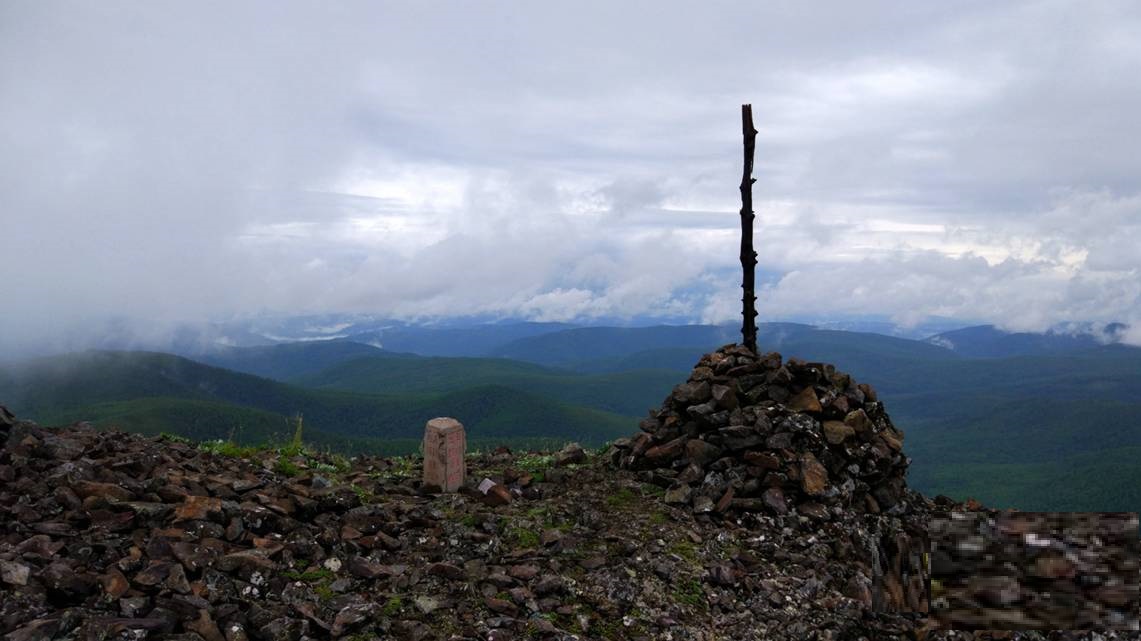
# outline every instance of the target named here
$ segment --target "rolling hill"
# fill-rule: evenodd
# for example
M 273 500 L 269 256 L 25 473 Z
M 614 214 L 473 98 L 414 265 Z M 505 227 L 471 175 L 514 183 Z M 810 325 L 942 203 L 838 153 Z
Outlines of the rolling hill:
M 579 363 L 624 357 L 636 352 L 664 348 L 690 348 L 707 351 L 738 339 L 738 331 L 728 326 L 691 325 L 687 326 L 665 326 L 630 328 L 608 327 L 591 327 L 570 329 L 514 340 L 494 350 L 490 355 L 552 366 L 573 367 Z
M 512 341 L 568 329 L 575 326 L 563 323 L 529 322 L 510 322 L 506 323 L 483 323 L 452 327 L 393 325 L 366 331 L 354 331 L 347 336 L 348 340 L 382 346 L 385 350 L 413 353 L 426 356 L 485 356 L 493 354 L 499 347 Z
M 195 361 L 239 372 L 285 382 L 317 372 L 334 365 L 354 359 L 372 356 L 398 358 L 406 355 L 380 349 L 366 344 L 343 340 L 318 340 L 262 346 L 226 347 L 185 355 Z
M 728 326 L 695 325 L 636 328 L 601 327 L 572 329 L 514 341 L 496 352 L 501 357 L 586 372 L 609 372 L 639 369 L 670 369 L 681 372 L 688 371 L 701 355 L 738 338 L 738 329 Z M 779 351 L 788 356 L 834 363 L 843 368 L 881 370 L 915 362 L 939 361 L 960 358 L 950 350 L 924 342 L 870 333 L 820 329 L 806 325 L 791 323 L 761 323 L 758 327 L 758 346 L 763 351 Z
M 296 379 L 298 384 L 318 389 L 332 389 L 362 393 L 379 392 L 390 394 L 455 392 L 478 385 L 500 385 L 567 403 L 633 417 L 643 417 L 649 409 L 656 407 L 678 381 L 678 373 L 667 370 L 641 369 L 599 374 L 584 374 L 505 359 L 477 358 L 412 358 L 396 360 L 380 357 L 370 357 L 338 364 L 317 374 Z
M 425 421 L 439 415 L 462 416 L 473 443 L 533 439 L 579 440 L 587 444 L 596 444 L 627 434 L 636 427 L 632 419 L 585 407 L 574 406 L 499 385 L 478 385 L 443 393 L 399 394 L 367 394 L 302 388 L 209 366 L 172 355 L 142 352 L 89 352 L 42 359 L 0 372 L 0 397 L 15 411 L 46 424 L 91 420 L 99 424 L 118 424 L 149 432 L 191 430 L 199 437 L 210 423 L 211 438 L 225 438 L 241 426 L 249 432 L 236 434 L 250 442 L 265 438 L 276 422 L 286 434 L 286 418 L 301 412 L 308 430 L 320 440 L 347 439 L 354 449 L 376 449 L 378 442 L 399 439 L 420 439 Z M 207 409 L 217 422 L 191 418 L 191 408 Z
M 965 328 L 942 333 L 928 338 L 925 342 L 949 349 L 963 356 L 978 358 L 997 358 L 1028 355 L 1057 354 L 1095 348 L 1100 344 L 1092 336 L 1085 334 L 1076 335 L 1049 333 L 1012 333 L 1001 330 L 991 325 L 984 325 Z

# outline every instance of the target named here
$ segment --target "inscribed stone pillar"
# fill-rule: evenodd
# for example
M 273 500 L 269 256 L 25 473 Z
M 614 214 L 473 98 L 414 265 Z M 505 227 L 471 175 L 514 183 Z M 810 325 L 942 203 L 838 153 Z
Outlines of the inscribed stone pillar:
M 423 484 L 427 486 L 439 487 L 445 492 L 454 492 L 463 485 L 466 471 L 464 457 L 466 446 L 466 435 L 463 425 L 453 418 L 440 417 L 429 420 L 425 428 L 424 448 Z

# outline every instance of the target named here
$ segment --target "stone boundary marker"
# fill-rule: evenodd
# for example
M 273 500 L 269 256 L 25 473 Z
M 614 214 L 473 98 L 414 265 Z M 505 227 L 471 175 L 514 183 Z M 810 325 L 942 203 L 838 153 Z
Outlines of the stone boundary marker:
M 959 630 L 1041 630 L 1101 628 L 1138 631 L 1138 552 L 1141 545 L 1138 536 L 1138 516 L 1134 513 L 1062 513 L 1013 511 L 993 513 L 979 512 L 951 512 L 930 521 L 931 615 L 942 627 Z
M 457 419 L 446 417 L 440 417 L 429 420 L 426 424 L 423 443 L 424 449 L 423 483 L 426 488 L 437 488 L 444 492 L 454 492 L 464 485 L 466 474 L 465 464 L 466 434 L 464 427 Z

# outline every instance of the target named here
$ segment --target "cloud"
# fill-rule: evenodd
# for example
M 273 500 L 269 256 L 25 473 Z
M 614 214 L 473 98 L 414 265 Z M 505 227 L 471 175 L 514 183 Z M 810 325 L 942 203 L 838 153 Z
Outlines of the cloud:
M 655 314 L 692 320 L 737 319 L 738 104 L 752 102 L 759 128 L 756 195 L 765 315 L 883 313 L 909 324 L 930 313 L 1033 330 L 1063 321 L 1140 321 L 1141 157 L 1133 150 L 1138 133 L 1141 10 L 1122 0 L 1087 6 L 1055 1 L 901 6 L 897 3 L 782 5 L 729 2 L 504 6 L 455 4 L 446 11 L 403 3 L 70 3 L 6 3 L 0 10 L 0 247 L 0 349 L 9 350 L 120 317 L 156 328 L 177 323 L 261 312 L 353 311 L 407 317 L 479 313 L 558 320 Z

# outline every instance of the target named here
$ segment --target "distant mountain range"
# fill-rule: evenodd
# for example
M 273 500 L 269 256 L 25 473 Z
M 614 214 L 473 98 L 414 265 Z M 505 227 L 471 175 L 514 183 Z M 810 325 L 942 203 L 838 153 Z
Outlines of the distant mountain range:
M 425 420 L 441 414 L 461 417 L 476 444 L 551 445 L 574 439 L 593 445 L 637 431 L 637 419 L 659 404 L 705 352 L 737 339 L 736 328 L 724 326 L 580 327 L 534 324 L 389 330 L 380 347 L 343 338 L 264 345 L 217 347 L 182 356 L 145 352 L 94 351 L 28 361 L 0 369 L 0 400 L 20 414 L 47 424 L 86 420 L 148 433 L 171 430 L 194 438 L 234 438 L 254 442 L 288 435 L 287 418 L 303 414 L 308 438 L 319 444 L 351 451 L 397 452 L 415 450 Z M 1121 332 L 1018 334 L 983 326 L 954 330 L 920 340 L 786 323 L 760 324 L 760 348 L 813 361 L 830 362 L 877 387 L 894 421 L 907 433 L 906 450 L 914 459 L 909 482 L 926 493 L 977 497 L 992 505 L 1037 509 L 1104 511 L 1141 509 L 1141 348 L 1105 343 Z
M 1120 323 L 1113 323 L 1100 327 L 1088 325 L 1077 327 L 1053 329 L 1043 333 L 1007 332 L 990 325 L 968 327 L 938 334 L 925 339 L 928 343 L 949 349 L 963 356 L 983 358 L 1056 354 L 1092 349 L 1102 345 L 1118 343 L 1128 326 Z

